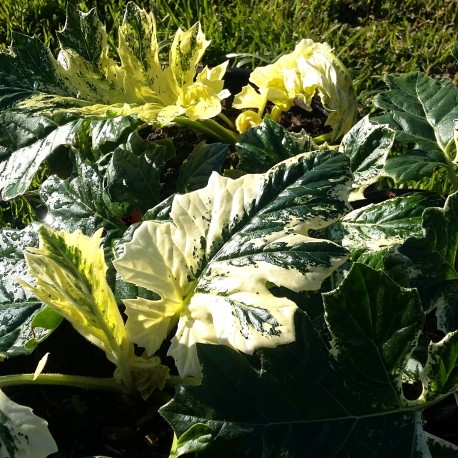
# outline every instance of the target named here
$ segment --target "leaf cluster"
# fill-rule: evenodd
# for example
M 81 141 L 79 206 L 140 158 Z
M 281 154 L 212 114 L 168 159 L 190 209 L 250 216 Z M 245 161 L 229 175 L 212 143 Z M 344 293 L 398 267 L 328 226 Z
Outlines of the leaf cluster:
M 5 221 L 0 229 L 0 302 L 0 351 L 3 359 L 29 353 L 67 318 L 83 336 L 103 350 L 115 367 L 114 378 L 103 387 L 128 393 L 139 392 L 146 398 L 169 383 L 177 385 L 172 399 L 159 410 L 177 434 L 170 456 L 330 456 L 391 456 L 395 457 L 458 456 L 458 445 L 428 433 L 422 415 L 443 400 L 454 402 L 458 387 L 458 156 L 457 147 L 458 89 L 448 79 L 436 80 L 418 72 L 385 78 L 387 87 L 374 98 L 375 111 L 355 124 L 338 145 L 317 145 L 305 131 L 294 135 L 269 118 L 238 136 L 234 143 L 216 142 L 204 136 L 212 124 L 205 124 L 184 156 L 171 140 L 189 134 L 189 127 L 173 126 L 158 131 L 149 127 L 134 113 L 101 118 L 61 110 L 51 113 L 22 104 L 33 88 L 9 84 L 30 74 L 23 62 L 2 56 L 12 72 L 0 71 L 0 189 L 5 203 L 33 192 L 46 213 L 35 222 L 18 228 Z M 164 339 L 171 343 L 168 353 L 174 359 L 179 378 L 173 378 L 157 354 Z M 1 426 L 13 431 L 18 427 L 7 412 L 8 399 L 0 399 Z M 48 79 L 47 66 L 35 83 L 53 87 L 60 97 L 61 79 Z M 66 29 L 63 41 L 82 36 L 83 31 Z M 42 55 L 37 40 L 29 39 L 30 51 Z M 38 382 L 48 380 L 39 368 L 33 378 Z M 78 24 L 90 27 L 93 16 L 87 15 Z M 53 450 L 52 440 L 44 438 L 45 449 Z M 46 169 L 42 182 L 33 181 Z M 126 324 L 118 308 L 127 311 Z M 135 354 L 134 344 L 146 351 Z

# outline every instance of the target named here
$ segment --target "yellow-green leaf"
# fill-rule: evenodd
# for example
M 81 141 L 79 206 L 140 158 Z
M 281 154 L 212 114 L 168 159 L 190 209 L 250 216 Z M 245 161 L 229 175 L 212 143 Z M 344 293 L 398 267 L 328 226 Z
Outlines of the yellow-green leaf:
M 119 45 L 117 49 L 120 63 L 110 57 L 106 31 L 94 9 L 85 14 L 68 5 L 66 26 L 59 34 L 60 50 L 57 60 L 38 39 L 16 35 L 9 53 L 0 54 L 0 86 L 2 90 L 0 106 L 11 106 L 13 100 L 17 108 L 29 111 L 39 111 L 47 115 L 62 112 L 71 112 L 103 118 L 131 115 L 136 115 L 146 123 L 163 125 L 168 124 L 177 116 L 188 115 L 194 119 L 206 119 L 216 116 L 221 110 L 221 100 L 229 95 L 223 88 L 223 77 L 226 63 L 211 72 L 206 71 L 204 77 L 196 79 L 197 67 L 209 43 L 205 37 L 198 22 L 188 31 L 178 30 L 171 46 L 168 67 L 159 62 L 156 23 L 153 14 L 141 9 L 134 2 L 128 2 L 123 21 L 119 29 Z
M 39 248 L 29 248 L 24 254 L 30 273 L 35 279 L 35 286 L 22 282 L 23 286 L 29 289 L 44 303 L 56 310 L 73 324 L 76 330 L 90 341 L 105 351 L 109 359 L 116 363 L 121 358 L 127 344 L 124 324 L 113 294 L 105 278 L 107 268 L 104 258 L 103 250 L 100 245 L 102 228 L 90 237 L 86 236 L 79 230 L 72 233 L 56 231 L 44 226 L 40 230 Z
M 333 53 L 329 45 L 325 43 L 315 43 L 309 39 L 303 39 L 296 46 L 292 53 L 282 56 L 273 64 L 256 68 L 250 76 L 250 81 L 256 88 L 249 85 L 243 88 L 241 92 L 235 96 L 233 106 L 238 109 L 252 108 L 257 110 L 258 114 L 262 116 L 268 101 L 274 104 L 271 115 L 273 119 L 278 119 L 282 112 L 289 110 L 293 105 L 297 105 L 309 111 L 312 109 L 311 104 L 314 96 L 318 95 L 324 108 L 328 111 L 328 118 L 325 124 L 332 127 L 334 140 L 343 136 L 353 125 L 356 119 L 356 97 L 351 78 L 343 64 Z

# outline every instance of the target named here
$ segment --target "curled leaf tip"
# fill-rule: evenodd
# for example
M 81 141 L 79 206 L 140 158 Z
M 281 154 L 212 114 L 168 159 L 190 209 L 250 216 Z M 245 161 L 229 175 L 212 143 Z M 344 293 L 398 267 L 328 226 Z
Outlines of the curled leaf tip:
M 340 60 L 333 54 L 330 46 L 326 43 L 316 43 L 309 39 L 303 39 L 296 46 L 292 53 L 282 56 L 273 64 L 256 68 L 250 75 L 250 84 L 244 87 L 240 93 L 236 95 L 233 104 L 234 108 L 241 109 L 247 108 L 256 109 L 260 117 L 264 113 L 267 102 L 273 103 L 272 116 L 276 120 L 282 112 L 287 112 L 294 104 L 307 110 L 311 110 L 312 99 L 317 95 L 323 107 L 329 113 L 326 124 L 333 128 L 333 140 L 340 138 L 353 126 L 356 118 L 356 96 L 350 75 Z

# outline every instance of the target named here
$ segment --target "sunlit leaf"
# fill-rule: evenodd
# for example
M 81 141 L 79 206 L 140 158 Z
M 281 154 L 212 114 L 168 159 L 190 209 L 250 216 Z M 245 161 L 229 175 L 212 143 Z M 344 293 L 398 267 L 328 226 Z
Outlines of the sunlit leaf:
M 90 341 L 105 351 L 111 361 L 117 361 L 125 350 L 126 342 L 124 324 L 111 290 L 106 281 L 105 275 L 107 268 L 104 259 L 103 251 L 100 245 L 102 229 L 98 230 L 92 237 L 85 236 L 79 230 L 72 233 L 54 231 L 44 226 L 40 228 L 40 242 L 38 248 L 30 248 L 24 253 L 30 274 L 34 277 L 34 286 L 21 281 L 22 285 L 30 290 L 43 302 L 56 310 L 73 324 L 76 330 Z
M 2 273 L 0 281 L 0 320 L 2 324 L 0 328 L 0 359 L 29 353 L 34 349 L 38 342 L 44 339 L 58 326 L 59 322 L 42 321 L 34 324 L 35 318 L 47 309 L 41 302 L 17 282 L 17 277 L 21 276 L 30 281 L 32 277 L 26 275 L 26 264 L 23 253 L 27 246 L 38 246 L 38 227 L 34 225 L 21 230 L 0 228 L 0 269 Z
M 127 328 L 129 337 L 153 354 L 162 340 L 157 336 L 165 336 L 178 323 L 169 352 L 174 358 L 181 375 L 200 375 L 200 369 L 196 352 L 196 343 L 201 342 L 227 345 L 249 354 L 261 346 L 271 347 L 294 340 L 293 316 L 297 306 L 286 297 L 275 297 L 269 290 L 270 281 L 294 291 L 318 289 L 322 281 L 347 259 L 346 251 L 329 240 L 310 237 L 309 231 L 327 226 L 348 211 L 346 199 L 350 176 L 347 157 L 338 153 L 325 152 L 304 154 L 281 163 L 265 174 L 249 175 L 233 180 L 213 174 L 206 188 L 174 197 L 168 219 L 143 222 L 135 232 L 132 241 L 126 244 L 124 254 L 113 263 L 123 279 L 157 293 L 161 299 L 154 301 L 139 299 L 125 300 L 128 315 Z
M 457 158 L 456 144 L 454 144 L 453 123 L 458 117 L 458 90 L 450 80 L 437 80 L 421 73 L 413 73 L 401 77 L 387 76 L 385 80 L 389 89 L 377 95 L 374 101 L 375 105 L 384 111 L 382 115 L 371 118 L 373 122 L 386 124 L 396 132 L 395 139 L 395 149 L 399 153 L 387 159 L 385 173 L 397 181 L 404 182 L 418 182 L 423 179 L 432 179 L 434 172 L 439 171 L 445 175 L 449 174 L 449 190 L 451 181 L 456 191 L 456 166 L 451 162 Z M 430 183 L 429 188 L 434 190 L 434 184 Z
M 94 9 L 86 13 L 79 11 L 70 2 L 67 9 L 67 19 L 64 29 L 58 33 L 60 48 L 58 59 L 54 58 L 51 53 L 38 39 L 15 34 L 10 52 L 0 54 L 0 106 L 9 107 L 13 105 L 18 109 L 50 113 L 71 112 L 103 118 L 130 115 L 135 115 L 147 123 L 169 124 L 177 116 L 184 114 L 193 119 L 205 119 L 213 117 L 221 111 L 221 100 L 229 95 L 223 88 L 223 78 L 226 63 L 211 70 L 206 69 L 196 79 L 197 67 L 209 42 L 205 38 L 199 23 L 186 31 L 178 30 L 171 46 L 169 66 L 164 68 L 159 61 L 155 18 L 132 2 L 128 2 L 122 23 L 119 28 L 119 41 L 118 52 L 120 65 L 109 56 L 107 34 Z
M 33 413 L 31 408 L 17 404 L 9 399 L 4 393 L 0 391 L 0 453 L 2 457 L 15 458 L 33 457 L 36 458 L 45 458 L 58 451 L 56 443 L 52 437 L 47 426 L 47 422 Z
M 312 99 L 317 95 L 329 115 L 325 123 L 333 129 L 332 140 L 340 139 L 354 124 L 356 117 L 356 97 L 350 76 L 343 64 L 333 53 L 329 45 L 325 43 L 315 43 L 309 39 L 303 39 L 296 46 L 293 52 L 280 57 L 272 64 L 262 67 L 256 67 L 250 75 L 250 85 L 245 86 L 240 93 L 235 96 L 233 106 L 238 109 L 251 108 L 257 110 L 257 114 L 263 116 L 268 101 L 274 105 L 271 113 L 273 120 L 278 120 L 281 113 L 289 110 L 294 104 L 311 112 L 312 106 Z M 255 122 L 253 115 L 250 121 Z M 239 126 L 245 123 L 237 122 Z M 242 113 L 241 118 L 247 116 Z
M 424 402 L 411 407 L 403 395 L 400 373 L 415 345 L 423 324 L 424 316 L 416 290 L 398 287 L 387 275 L 364 266 L 355 265 L 338 288 L 324 295 L 328 331 L 319 334 L 307 314 L 299 312 L 295 316 L 296 342 L 270 349 L 257 349 L 251 357 L 222 346 L 198 345 L 198 354 L 203 366 L 203 379 L 199 386 L 179 386 L 173 399 L 159 410 L 177 433 L 177 456 L 193 452 L 198 457 L 262 456 L 267 457 L 364 456 L 370 449 L 370 455 L 376 457 L 396 456 L 414 458 L 429 456 L 422 425 L 421 412 Z
M 368 117 L 365 117 L 354 126 L 344 137 L 340 145 L 339 150 L 350 157 L 351 168 L 354 174 L 354 181 L 353 188 L 358 191 L 359 198 L 361 196 L 361 192 L 371 184 L 376 182 L 383 173 L 384 166 L 389 153 L 392 147 L 395 135 L 395 131 L 386 126 L 371 123 Z

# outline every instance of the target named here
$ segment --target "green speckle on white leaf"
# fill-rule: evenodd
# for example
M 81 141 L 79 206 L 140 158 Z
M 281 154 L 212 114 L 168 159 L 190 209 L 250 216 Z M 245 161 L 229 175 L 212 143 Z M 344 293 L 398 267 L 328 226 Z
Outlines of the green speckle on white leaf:
M 221 101 L 230 94 L 223 89 L 223 78 L 227 62 L 210 70 L 206 67 L 196 78 L 196 69 L 209 43 L 205 37 L 198 22 L 187 31 L 178 30 L 171 45 L 169 66 L 163 67 L 159 59 L 155 17 L 132 2 L 128 2 L 119 33 L 118 55 L 120 63 L 110 57 L 106 30 L 98 18 L 95 8 L 84 14 L 68 4 L 66 25 L 59 34 L 60 50 L 56 60 L 50 52 L 38 39 L 16 34 L 9 53 L 0 54 L 0 85 L 3 89 L 0 99 L 0 106 L 9 107 L 13 105 L 20 110 L 52 114 L 58 112 L 71 112 L 101 118 L 108 118 L 123 115 L 136 115 L 145 122 L 167 125 L 177 116 L 184 115 L 192 119 L 207 119 L 216 116 L 221 110 Z
M 196 342 L 226 345 L 248 354 L 260 347 L 273 347 L 294 340 L 294 315 L 298 306 L 288 298 L 273 296 L 269 287 L 272 283 L 296 291 L 319 289 L 322 281 L 347 259 L 347 251 L 333 242 L 308 236 L 309 230 L 322 228 L 332 223 L 350 209 L 346 198 L 349 188 L 351 175 L 347 158 L 343 154 L 328 152 L 302 154 L 281 163 L 264 174 L 252 174 L 233 180 L 214 173 L 206 187 L 174 198 L 168 220 L 143 222 L 135 232 L 132 241 L 125 245 L 125 253 L 113 262 L 122 279 L 153 291 L 161 297 L 156 301 L 147 301 L 141 298 L 125 300 L 128 337 L 152 354 L 156 352 L 165 336 L 177 325 L 169 352 L 174 357 L 180 375 L 200 376 L 200 367 L 196 351 Z
M 27 457 L 40 458 L 45 458 L 51 454 L 58 451 L 57 446 L 48 429 L 47 422 L 33 413 L 31 408 L 17 404 L 10 400 L 4 393 L 0 391 L 0 456 L 6 458 L 23 458 Z

